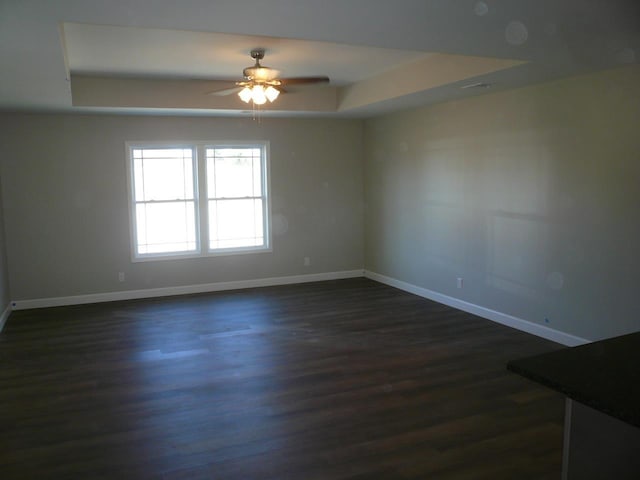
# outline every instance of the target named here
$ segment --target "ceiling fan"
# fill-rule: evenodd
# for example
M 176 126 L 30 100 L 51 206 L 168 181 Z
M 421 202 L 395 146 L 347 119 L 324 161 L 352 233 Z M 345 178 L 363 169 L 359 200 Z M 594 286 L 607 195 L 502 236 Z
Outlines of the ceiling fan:
M 280 71 L 261 65 L 260 62 L 264 58 L 265 50 L 261 48 L 256 48 L 250 51 L 250 56 L 256 61 L 253 66 L 246 67 L 243 71 L 243 80 L 235 82 L 236 87 L 210 92 L 214 95 L 224 96 L 237 93 L 244 102 L 248 103 L 252 101 L 257 105 L 262 105 L 268 101 L 272 102 L 278 97 L 280 93 L 287 93 L 284 87 L 291 86 L 307 85 L 327 83 L 331 80 L 326 76 L 278 78 Z

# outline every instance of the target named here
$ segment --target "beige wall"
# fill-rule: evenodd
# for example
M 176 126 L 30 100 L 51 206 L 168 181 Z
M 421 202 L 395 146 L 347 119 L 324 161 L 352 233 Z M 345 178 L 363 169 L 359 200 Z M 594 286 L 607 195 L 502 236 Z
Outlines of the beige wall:
M 0 155 L 9 276 L 1 274 L 7 263 L 0 244 L 0 299 L 5 305 L 10 298 L 19 300 L 241 280 L 364 268 L 468 302 L 585 338 L 597 339 L 640 329 L 640 305 L 635 298 L 640 279 L 638 207 L 640 203 L 640 66 L 631 67 L 389 115 L 365 122 L 356 121 L 264 118 L 261 124 L 248 119 L 22 114 L 0 114 Z M 164 140 L 263 139 L 271 141 L 271 180 L 274 218 L 283 230 L 273 235 L 273 253 L 131 264 L 125 171 L 125 141 Z M 464 277 L 464 289 L 456 289 L 456 277 Z M 118 283 L 117 272 L 126 272 L 126 282 Z M 311 256 L 312 266 L 303 267 L 303 257 Z
M 631 67 L 453 102 L 370 120 L 365 125 L 365 160 L 366 246 L 365 267 L 369 270 L 478 305 L 591 340 L 640 330 L 640 255 L 640 66 Z M 456 277 L 464 277 L 463 289 L 456 289 Z
M 358 121 L 265 118 L 259 123 L 250 119 L 88 115 L 0 114 L 0 151 L 10 280 L 13 300 L 34 299 L 116 291 L 154 288 L 359 269 L 363 267 L 362 160 L 362 123 Z M 125 141 L 180 140 L 270 140 L 272 208 L 274 219 L 273 252 L 205 258 L 136 263 L 131 262 L 126 182 Z M 125 272 L 126 282 L 118 283 L 119 271 Z M 303 267 L 304 256 L 311 257 L 311 266 Z

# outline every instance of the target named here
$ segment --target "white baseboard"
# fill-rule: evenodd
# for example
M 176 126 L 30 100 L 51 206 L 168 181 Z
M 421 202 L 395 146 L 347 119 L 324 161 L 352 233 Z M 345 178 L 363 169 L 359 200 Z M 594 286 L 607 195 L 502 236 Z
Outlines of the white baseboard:
M 1 333 L 3 329 L 8 318 L 12 311 L 11 302 L 5 309 L 0 316 L 0 331 Z
M 74 296 L 19 300 L 12 301 L 13 310 L 19 310 L 84 304 L 168 296 L 251 288 L 331 280 L 361 277 L 365 275 L 363 270 L 351 270 L 347 271 L 330 272 L 280 277 L 275 277 L 256 279 L 181 286 L 136 290 L 100 293 Z
M 484 318 L 567 346 L 575 346 L 590 343 L 590 340 L 585 339 L 519 318 L 461 300 L 405 282 L 373 272 L 365 270 L 364 275 L 365 277 L 379 282 L 408 292 L 452 307 Z
M 20 300 L 13 301 L 0 316 L 0 332 L 12 310 L 19 310 L 126 300 L 211 292 L 321 281 L 361 277 L 363 276 L 376 281 L 452 307 L 537 336 L 569 346 L 573 346 L 589 343 L 589 340 L 563 332 L 516 317 L 461 300 L 399 280 L 366 270 L 351 270 L 334 272 L 223 282 L 204 284 L 90 294 L 73 296 Z

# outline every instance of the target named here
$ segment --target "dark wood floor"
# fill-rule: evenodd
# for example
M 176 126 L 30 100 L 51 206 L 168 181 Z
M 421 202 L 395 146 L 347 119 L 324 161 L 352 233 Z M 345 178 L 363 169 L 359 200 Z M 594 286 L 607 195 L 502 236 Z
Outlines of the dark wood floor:
M 13 312 L 0 338 L 0 478 L 30 478 L 287 479 L 559 479 L 560 473 L 564 398 L 506 371 L 508 359 L 545 352 L 560 346 L 365 279 L 354 279 L 181 297 Z

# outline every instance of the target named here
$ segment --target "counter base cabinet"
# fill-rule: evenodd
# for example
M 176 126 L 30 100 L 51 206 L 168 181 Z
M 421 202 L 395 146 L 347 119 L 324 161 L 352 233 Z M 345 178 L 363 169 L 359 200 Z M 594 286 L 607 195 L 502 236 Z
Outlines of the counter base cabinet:
M 640 429 L 589 407 L 581 403 L 567 398 L 566 402 L 563 465 L 562 480 L 601 480 L 605 479 L 626 480 L 640 480 Z

